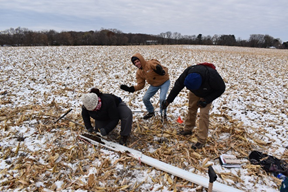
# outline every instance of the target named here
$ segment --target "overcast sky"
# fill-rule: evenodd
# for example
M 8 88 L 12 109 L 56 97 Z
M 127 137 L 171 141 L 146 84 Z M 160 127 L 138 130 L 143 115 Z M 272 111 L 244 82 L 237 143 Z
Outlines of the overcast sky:
M 284 42 L 288 41 L 288 0 L 181 0 L 56 0 L 0 0 L 0 31 L 12 28 L 20 27 L 35 31 L 40 31 L 53 29 L 58 32 L 65 31 L 83 31 L 107 29 L 116 29 L 126 33 L 140 33 L 158 35 L 163 32 L 177 32 L 183 35 L 195 35 L 202 34 L 203 36 L 212 35 L 233 34 L 237 38 L 248 40 L 251 34 L 267 34 L 275 38 L 279 38 Z

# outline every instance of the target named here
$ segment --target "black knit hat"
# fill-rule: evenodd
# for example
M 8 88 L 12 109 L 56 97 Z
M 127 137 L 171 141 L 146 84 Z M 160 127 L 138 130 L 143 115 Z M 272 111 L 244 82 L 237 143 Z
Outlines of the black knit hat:
M 133 62 L 133 65 L 135 60 L 139 60 L 140 59 L 134 56 L 131 58 L 132 64 Z

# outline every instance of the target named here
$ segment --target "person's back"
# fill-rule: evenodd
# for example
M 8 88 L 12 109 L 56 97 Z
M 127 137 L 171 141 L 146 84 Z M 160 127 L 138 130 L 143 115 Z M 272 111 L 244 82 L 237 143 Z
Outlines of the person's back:
M 192 131 L 196 125 L 197 112 L 200 107 L 200 117 L 198 122 L 199 128 L 197 134 L 197 143 L 192 144 L 191 149 L 197 149 L 202 148 L 206 142 L 208 136 L 209 118 L 209 113 L 212 103 L 212 101 L 221 96 L 225 90 L 225 84 L 222 78 L 218 73 L 215 68 L 214 64 L 208 63 L 203 63 L 195 65 L 186 68 L 178 78 L 175 83 L 167 98 L 167 100 L 163 101 L 162 106 L 165 108 L 170 104 L 185 86 L 189 91 L 188 96 L 189 101 L 188 106 L 188 113 L 185 120 L 185 125 L 183 130 L 177 133 L 184 136 L 193 135 Z

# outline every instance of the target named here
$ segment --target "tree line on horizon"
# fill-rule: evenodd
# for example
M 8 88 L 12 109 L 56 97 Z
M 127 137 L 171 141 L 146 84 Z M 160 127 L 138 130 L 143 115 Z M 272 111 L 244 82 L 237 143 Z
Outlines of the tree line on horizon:
M 236 46 L 250 47 L 267 48 L 274 47 L 272 48 L 288 49 L 288 42 L 282 42 L 279 38 L 275 38 L 269 35 L 257 34 L 251 34 L 249 40 L 236 39 L 234 35 L 225 35 L 203 36 L 202 34 L 194 35 L 181 35 L 181 33 L 175 32 L 173 33 L 169 31 L 158 35 L 140 34 L 124 33 L 116 29 L 102 29 L 98 31 L 88 31 L 84 32 L 68 31 L 56 32 L 55 30 L 43 31 L 34 31 L 19 27 L 15 29 L 11 28 L 0 32 L 0 46 L 58 46 L 62 45 L 67 46 L 94 45 L 149 45 L 153 44 L 166 45 L 184 44 L 199 45 L 213 45 Z

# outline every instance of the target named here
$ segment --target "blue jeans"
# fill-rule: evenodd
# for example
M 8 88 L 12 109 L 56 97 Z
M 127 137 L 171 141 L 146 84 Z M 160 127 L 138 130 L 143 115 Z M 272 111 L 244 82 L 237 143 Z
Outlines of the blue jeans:
M 170 85 L 170 81 L 169 78 L 166 82 L 161 85 L 156 87 L 151 85 L 150 86 L 145 94 L 143 98 L 144 105 L 145 105 L 148 112 L 150 113 L 154 112 L 154 108 L 150 101 L 150 98 L 154 96 L 159 89 L 160 89 L 160 112 L 162 115 L 162 100 L 163 102 L 166 98 L 167 93 Z M 166 108 L 164 111 L 164 114 L 166 114 Z

